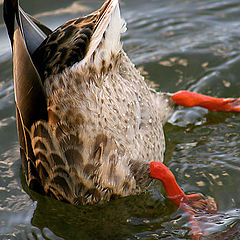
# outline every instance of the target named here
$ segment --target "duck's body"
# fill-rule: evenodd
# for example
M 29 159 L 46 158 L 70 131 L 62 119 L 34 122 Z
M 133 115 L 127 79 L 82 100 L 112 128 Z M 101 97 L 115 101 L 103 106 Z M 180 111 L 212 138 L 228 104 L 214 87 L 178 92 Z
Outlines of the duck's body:
M 40 171 L 40 179 L 45 192 L 51 192 L 58 198 L 62 198 L 74 203 L 78 202 L 91 203 L 101 200 L 108 200 L 114 195 L 124 196 L 136 193 L 145 189 L 149 184 L 151 179 L 149 173 L 149 163 L 154 160 L 163 161 L 163 156 L 165 149 L 165 143 L 162 125 L 172 110 L 168 103 L 170 96 L 163 94 L 157 94 L 148 87 L 139 73 L 124 52 L 121 50 L 112 56 L 110 72 L 106 61 L 105 69 L 98 72 L 93 62 L 89 69 L 89 64 L 68 69 L 60 74 L 51 76 L 46 79 L 44 85 L 47 95 L 48 121 L 39 121 L 31 127 L 31 138 L 34 154 L 36 158 L 36 168 L 40 163 L 44 169 Z M 42 132 L 48 132 L 47 136 L 41 136 Z M 59 180 L 64 183 L 60 187 Z M 158 105 L 161 100 L 164 104 Z M 54 161 L 50 155 L 54 155 Z M 48 165 L 44 163 L 46 158 Z
M 170 174 L 166 167 L 152 162 L 156 160 L 162 162 L 165 149 L 165 143 L 163 129 L 164 124 L 173 111 L 175 103 L 188 106 L 200 105 L 206 108 L 211 102 L 211 110 L 240 111 L 238 99 L 207 99 L 202 95 L 186 92 L 180 92 L 174 95 L 163 93 L 158 93 L 149 87 L 123 50 L 120 40 L 120 34 L 125 31 L 125 24 L 120 15 L 118 0 L 107 0 L 99 10 L 86 17 L 72 20 L 52 31 L 22 11 L 16 0 L 4 0 L 4 16 L 13 49 L 14 71 L 14 82 L 18 129 L 22 161 L 27 183 L 29 187 L 37 191 L 74 204 L 88 204 L 111 199 L 115 196 L 125 196 L 138 193 L 146 189 L 151 180 L 150 171 L 152 176 L 166 182 L 165 186 L 169 186 L 167 191 L 172 198 L 178 197 L 179 204 L 184 193 L 176 186 L 174 176 Z
M 149 163 L 154 160 L 162 161 L 165 148 L 163 125 L 172 112 L 174 103 L 170 95 L 157 93 L 149 87 L 123 50 L 120 40 L 120 34 L 125 31 L 125 23 L 121 18 L 117 0 L 108 0 L 101 9 L 86 17 L 73 20 L 66 23 L 54 31 L 48 33 L 43 41 L 36 47 L 29 44 L 24 27 L 24 11 L 20 17 L 23 22 L 20 26 L 21 35 L 16 32 L 13 38 L 13 46 L 19 42 L 19 36 L 23 36 L 32 62 L 40 77 L 43 89 L 42 104 L 38 106 L 42 113 L 29 123 L 24 123 L 26 118 L 23 109 L 18 102 L 22 101 L 19 95 L 23 96 L 17 86 L 15 88 L 18 118 L 18 125 L 24 170 L 28 185 L 35 190 L 43 192 L 56 198 L 76 204 L 81 203 L 85 204 L 108 200 L 115 196 L 125 196 L 138 193 L 146 189 L 151 180 L 149 167 Z M 15 71 L 19 69 L 17 52 L 15 51 L 14 59 Z M 21 78 L 19 74 L 15 72 L 15 85 L 19 84 Z M 34 108 L 32 101 L 28 107 Z M 30 86 L 29 91 L 33 91 Z

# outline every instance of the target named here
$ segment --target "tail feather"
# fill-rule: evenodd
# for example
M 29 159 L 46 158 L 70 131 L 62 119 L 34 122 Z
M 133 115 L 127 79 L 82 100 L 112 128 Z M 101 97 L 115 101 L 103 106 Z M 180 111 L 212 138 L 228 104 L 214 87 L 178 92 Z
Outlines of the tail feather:
M 112 53 L 116 53 L 120 50 L 122 46 L 120 40 L 120 34 L 126 31 L 126 25 L 125 21 L 121 18 L 118 0 L 111 0 L 106 2 L 100 10 L 99 9 L 100 16 L 94 30 L 94 32 L 91 38 L 90 44 L 87 52 L 84 58 L 80 63 L 81 64 L 89 60 L 89 59 L 99 46 L 101 42 L 105 45 L 101 48 L 106 52 L 104 55 L 105 61 L 108 56 L 110 58 Z M 100 61 L 102 60 L 101 57 L 95 57 Z M 97 63 L 94 65 L 98 65 Z

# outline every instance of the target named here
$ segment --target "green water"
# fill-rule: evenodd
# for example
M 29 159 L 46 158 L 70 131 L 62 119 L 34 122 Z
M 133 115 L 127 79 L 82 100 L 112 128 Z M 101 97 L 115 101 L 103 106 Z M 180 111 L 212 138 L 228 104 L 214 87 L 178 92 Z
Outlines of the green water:
M 99 239 L 126 239 L 130 240 L 141 239 L 147 240 L 160 239 L 190 239 L 188 216 L 166 199 L 160 183 L 154 183 L 149 191 L 141 195 L 112 201 L 106 204 L 79 208 L 44 197 L 29 191 L 22 180 L 16 126 L 12 74 L 11 51 L 2 18 L 0 16 L 0 239 L 78 239 L 82 240 Z M 220 97 L 240 97 L 240 0 L 148 0 L 122 0 L 121 5 L 122 13 L 128 24 L 128 31 L 123 36 L 124 47 L 129 56 L 147 78 L 159 85 L 158 90 L 174 92 L 185 89 Z M 165 164 L 171 168 L 184 191 L 191 192 L 201 192 L 215 198 L 219 208 L 218 214 L 199 217 L 199 223 L 206 231 L 204 239 L 240 239 L 240 156 L 240 113 L 213 113 L 201 108 L 178 108 L 165 126 L 167 146 Z M 87 1 L 55 0 L 50 1 L 22 0 L 21 4 L 24 9 L 52 28 L 56 27 L 67 20 L 83 15 L 99 7 L 103 1 L 91 0 Z

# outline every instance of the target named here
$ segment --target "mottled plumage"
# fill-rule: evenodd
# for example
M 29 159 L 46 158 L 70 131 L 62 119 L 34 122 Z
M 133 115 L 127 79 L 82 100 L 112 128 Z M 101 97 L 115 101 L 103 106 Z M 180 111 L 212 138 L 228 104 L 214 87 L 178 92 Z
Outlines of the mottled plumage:
M 18 126 L 22 160 L 27 182 L 32 189 L 74 204 L 88 204 L 110 199 L 116 196 L 125 196 L 138 193 L 146 189 L 151 180 L 149 173 L 149 163 L 154 160 L 163 161 L 165 146 L 163 125 L 172 112 L 174 104 L 169 94 L 156 92 L 148 86 L 140 74 L 124 52 L 120 40 L 120 34 L 125 31 L 125 23 L 121 18 L 117 0 L 108 0 L 99 10 L 86 17 L 71 20 L 53 31 L 41 26 L 38 22 L 31 17 L 31 24 L 38 27 L 46 37 L 34 51 L 29 39 L 23 37 L 25 32 L 30 30 L 24 28 L 24 22 L 16 26 L 12 38 L 14 60 L 15 84 L 15 90 Z M 10 37 L 14 27 L 9 18 L 18 18 L 18 14 L 13 16 L 8 9 L 18 12 L 16 1 L 5 1 L 5 18 Z

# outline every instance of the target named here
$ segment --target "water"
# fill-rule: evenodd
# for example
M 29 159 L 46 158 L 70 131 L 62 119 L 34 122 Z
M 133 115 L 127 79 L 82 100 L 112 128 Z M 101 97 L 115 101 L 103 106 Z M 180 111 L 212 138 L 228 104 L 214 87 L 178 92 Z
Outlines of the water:
M 0 239 L 126 239 L 130 240 L 143 239 L 190 239 L 190 226 L 187 215 L 177 208 L 165 197 L 160 183 L 156 182 L 146 194 L 115 200 L 105 204 L 78 208 L 39 195 L 26 188 L 21 171 L 16 126 L 11 63 L 11 51 L 2 18 L 0 18 L 0 154 Z M 174 92 L 183 89 L 192 90 L 220 97 L 240 97 L 240 67 L 240 0 L 148 0 L 123 0 L 121 6 L 123 15 L 128 23 L 128 32 L 123 35 L 125 50 L 147 79 L 154 81 L 162 91 Z M 184 191 L 191 192 L 201 192 L 216 199 L 219 209 L 219 214 L 198 217 L 199 224 L 205 229 L 205 239 L 240 239 L 240 147 L 240 115 L 236 113 L 213 113 L 201 108 L 178 108 L 165 127 L 167 146 L 165 162 L 172 170 Z M 28 12 L 38 17 L 43 22 L 53 28 L 67 20 L 87 13 L 101 6 L 101 1 L 93 0 L 88 1 L 52 0 L 53 1 L 22 0 L 22 6 Z

